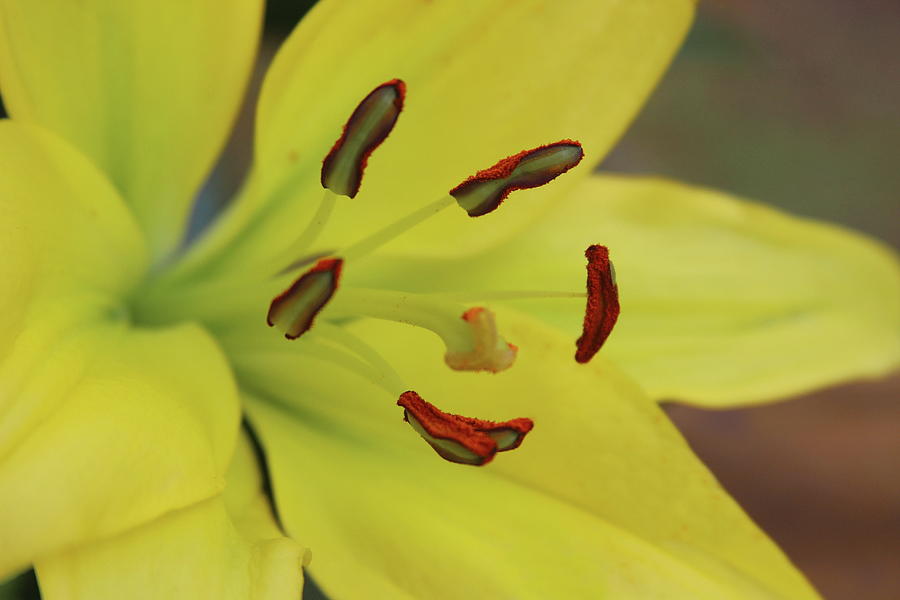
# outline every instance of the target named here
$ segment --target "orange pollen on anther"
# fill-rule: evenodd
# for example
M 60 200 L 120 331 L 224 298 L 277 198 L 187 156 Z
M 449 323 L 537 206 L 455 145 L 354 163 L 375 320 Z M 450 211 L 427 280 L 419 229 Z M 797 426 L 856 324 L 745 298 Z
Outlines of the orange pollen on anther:
M 617 287 L 607 247 L 599 245 L 592 245 L 585 250 L 587 261 L 587 301 L 582 334 L 576 343 L 577 349 L 575 356 L 577 362 L 586 363 L 598 352 L 611 332 L 617 320 L 620 310 Z
M 267 316 L 268 326 L 277 326 L 283 331 L 286 338 L 295 339 L 311 328 L 315 317 L 329 301 L 337 289 L 344 260 L 337 258 L 327 258 L 320 260 L 310 269 L 302 275 L 286 290 L 272 301 Z
M 358 193 L 369 157 L 380 144 L 387 138 L 397 121 L 404 105 L 406 90 L 406 84 L 401 79 L 393 79 L 378 86 L 360 102 L 344 126 L 342 133 L 324 159 L 321 174 L 321 185 L 337 194 L 353 198 Z
M 478 431 L 488 434 L 498 442 L 498 452 L 511 450 L 519 447 L 524 439 L 525 435 L 533 429 L 534 424 L 531 419 L 522 417 L 503 422 L 495 422 L 461 416 L 456 417 L 465 422 Z M 504 445 L 500 443 L 497 436 L 508 435 L 510 435 L 510 441 Z
M 533 422 L 526 418 L 519 418 L 504 422 L 493 422 L 446 413 L 425 401 L 415 391 L 405 391 L 399 398 L 397 404 L 404 408 L 404 418 L 432 447 L 439 455 L 449 461 L 463 464 L 484 465 L 492 460 L 496 452 L 510 450 L 518 447 L 526 435 L 533 427 Z
M 481 216 L 495 210 L 512 191 L 532 188 L 544 185 L 579 164 L 584 155 L 582 145 L 575 140 L 565 139 L 558 142 L 523 151 L 500 160 L 492 167 L 479 171 L 449 192 L 467 212 L 472 217 Z

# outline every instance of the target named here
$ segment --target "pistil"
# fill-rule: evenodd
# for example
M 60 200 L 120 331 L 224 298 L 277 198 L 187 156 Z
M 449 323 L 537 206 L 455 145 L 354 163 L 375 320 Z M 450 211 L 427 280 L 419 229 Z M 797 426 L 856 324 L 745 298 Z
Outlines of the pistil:
M 461 351 L 448 348 L 444 361 L 454 370 L 487 371 L 496 373 L 512 366 L 518 351 L 517 347 L 505 341 L 499 334 L 493 312 L 481 307 L 474 307 L 464 312 L 461 317 L 469 326 L 472 342 L 472 347 Z
M 427 329 L 438 335 L 446 346 L 445 361 L 454 370 L 484 371 L 497 372 L 508 368 L 513 364 L 517 349 L 500 336 L 495 323 L 493 313 L 481 307 L 466 309 L 459 304 L 420 294 L 356 288 L 347 288 L 330 303 L 328 311 L 331 318 L 349 318 L 362 316 L 404 323 Z

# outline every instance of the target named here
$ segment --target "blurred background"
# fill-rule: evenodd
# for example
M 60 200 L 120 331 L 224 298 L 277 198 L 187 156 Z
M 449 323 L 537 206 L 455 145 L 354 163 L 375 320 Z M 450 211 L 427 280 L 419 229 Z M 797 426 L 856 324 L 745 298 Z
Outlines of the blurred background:
M 900 169 L 897 165 L 900 131 L 900 2 L 888 0 L 711 0 L 701 4 L 697 22 L 663 82 L 602 169 L 668 175 L 681 180 L 722 189 L 783 208 L 789 212 L 840 223 L 862 230 L 896 247 L 900 246 Z M 690 444 L 728 490 L 829 600 L 900 600 L 900 402 L 900 376 L 889 380 L 848 385 L 769 406 L 714 412 L 670 404 L 667 410 Z
M 661 174 L 763 201 L 794 213 L 849 225 L 900 248 L 900 169 L 897 162 L 900 141 L 900 3 L 895 0 L 709 0 L 701 4 L 695 26 L 658 90 L 601 170 Z M 715 412 L 671 404 L 666 410 L 697 453 L 761 527 L 769 533 L 828 600 L 900 600 L 900 402 L 900 375 L 887 380 L 855 383 L 768 406 Z M 263 61 L 314 2 L 310 0 L 269 0 Z M 225 197 L 236 185 L 247 157 L 238 153 L 224 158 L 207 188 L 207 197 Z M 245 115 L 234 135 L 246 139 L 252 122 Z M 325 598 L 310 581 L 305 600 Z M 33 575 L 21 579 L 23 589 L 33 588 Z M 208 219 L 210 207 L 197 221 Z

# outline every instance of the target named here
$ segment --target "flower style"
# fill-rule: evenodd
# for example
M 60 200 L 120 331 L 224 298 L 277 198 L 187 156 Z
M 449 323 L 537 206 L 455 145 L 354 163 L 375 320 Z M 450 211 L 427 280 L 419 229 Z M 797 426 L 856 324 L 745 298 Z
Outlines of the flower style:
M 696 459 L 653 400 L 672 397 L 710 405 L 767 401 L 847 378 L 884 374 L 900 361 L 900 277 L 895 257 L 875 243 L 834 227 L 796 219 L 713 192 L 655 179 L 591 175 L 651 89 L 689 26 L 693 0 L 494 1 L 322 0 L 289 38 L 266 75 L 257 111 L 253 169 L 229 211 L 194 246 L 180 248 L 193 197 L 225 140 L 254 60 L 262 9 L 260 0 L 154 2 L 3 0 L 0 5 L 0 88 L 13 119 L 0 124 L 0 459 L 0 578 L 34 565 L 44 598 L 297 598 L 305 564 L 333 598 L 638 598 L 813 598 L 816 593 Z

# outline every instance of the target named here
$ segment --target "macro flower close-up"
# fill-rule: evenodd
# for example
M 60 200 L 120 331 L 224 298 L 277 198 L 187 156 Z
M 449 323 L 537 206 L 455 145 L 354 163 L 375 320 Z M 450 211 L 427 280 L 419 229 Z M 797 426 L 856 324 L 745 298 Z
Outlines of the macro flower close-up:
M 894 251 L 851 230 L 798 217 L 721 192 L 657 177 L 602 174 L 596 169 L 647 100 L 692 26 L 695 0 L 319 0 L 275 52 L 254 103 L 250 168 L 228 206 L 195 228 L 198 199 L 231 134 L 258 62 L 265 1 L 0 0 L 0 94 L 10 118 L 0 121 L 0 596 L 16 599 L 18 576 L 32 569 L 43 599 L 300 598 L 307 576 L 331 599 L 556 598 L 799 599 L 820 597 L 806 578 L 717 482 L 658 405 L 668 399 L 716 409 L 773 402 L 839 382 L 888 375 L 900 364 L 900 270 Z

